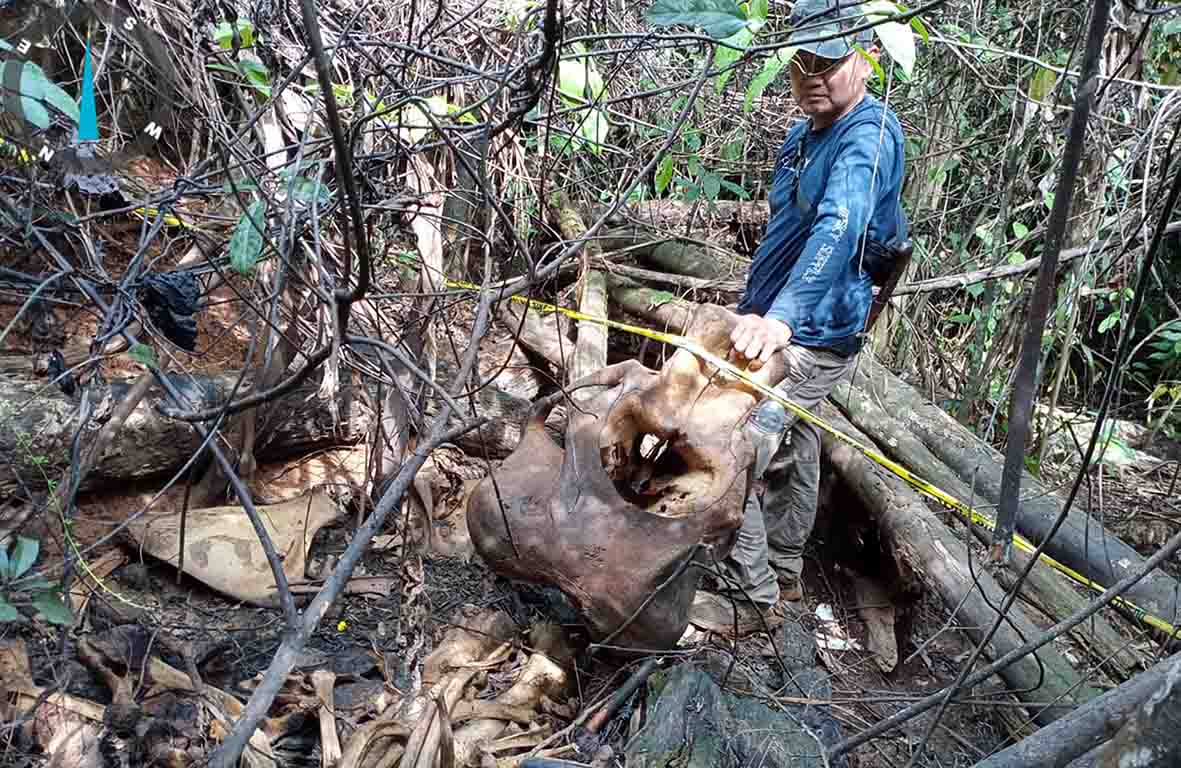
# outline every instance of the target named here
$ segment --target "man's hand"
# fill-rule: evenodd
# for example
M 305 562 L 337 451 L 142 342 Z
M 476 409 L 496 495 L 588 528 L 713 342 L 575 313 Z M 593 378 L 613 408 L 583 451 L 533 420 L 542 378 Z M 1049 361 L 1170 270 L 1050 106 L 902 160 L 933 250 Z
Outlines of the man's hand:
M 752 361 L 758 360 L 760 367 L 768 362 L 776 351 L 787 346 L 792 336 L 791 328 L 780 321 L 751 314 L 741 316 L 731 335 L 734 351 Z

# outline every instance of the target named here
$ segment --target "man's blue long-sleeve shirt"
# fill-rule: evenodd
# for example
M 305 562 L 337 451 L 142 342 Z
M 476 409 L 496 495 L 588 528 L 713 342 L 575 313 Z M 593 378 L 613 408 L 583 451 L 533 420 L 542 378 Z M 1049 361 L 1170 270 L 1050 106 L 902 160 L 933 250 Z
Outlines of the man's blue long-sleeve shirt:
M 829 348 L 847 356 L 857 353 L 872 298 L 872 282 L 862 259 L 861 236 L 881 244 L 900 242 L 908 236 L 900 199 L 904 168 L 904 151 L 901 127 L 894 113 L 869 94 L 855 108 L 824 130 L 812 131 L 809 119 L 792 126 L 780 150 L 775 169 L 770 200 L 770 219 L 765 236 L 756 252 L 748 278 L 746 292 L 737 309 L 740 314 L 754 313 L 782 321 L 792 330 L 793 342 L 810 347 Z

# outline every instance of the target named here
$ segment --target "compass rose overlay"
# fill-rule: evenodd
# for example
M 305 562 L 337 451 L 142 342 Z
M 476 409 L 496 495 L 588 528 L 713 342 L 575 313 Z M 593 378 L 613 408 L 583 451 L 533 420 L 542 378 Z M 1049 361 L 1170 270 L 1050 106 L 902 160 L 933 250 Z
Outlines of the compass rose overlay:
M 103 174 L 126 166 L 131 160 L 151 154 L 172 117 L 178 79 L 164 42 L 132 9 L 112 0 L 89 2 L 69 0 L 63 5 L 46 0 L 18 0 L 19 19 L 0 19 L 0 112 L 5 113 L 3 133 L 13 134 L 19 147 L 42 163 L 62 166 L 72 173 Z M 132 138 L 117 151 L 104 155 L 96 151 L 101 136 L 96 111 L 93 54 L 100 52 L 108 61 L 134 57 L 147 66 L 147 76 L 131 81 L 147 107 L 136 112 L 143 115 L 131 128 Z M 48 77 L 35 60 L 44 40 L 56 45 L 65 32 L 67 46 L 71 37 L 84 41 L 82 80 L 76 102 Z M 48 106 L 66 115 L 77 127 L 63 135 L 48 125 Z

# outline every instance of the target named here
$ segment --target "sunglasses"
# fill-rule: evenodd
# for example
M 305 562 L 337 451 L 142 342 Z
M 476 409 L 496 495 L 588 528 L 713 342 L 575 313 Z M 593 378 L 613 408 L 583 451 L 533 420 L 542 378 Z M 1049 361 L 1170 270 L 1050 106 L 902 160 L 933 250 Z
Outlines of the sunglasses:
M 792 67 L 804 77 L 817 77 L 825 75 L 837 69 L 856 52 L 852 52 L 838 59 L 831 59 L 818 56 L 808 53 L 798 53 L 790 59 Z

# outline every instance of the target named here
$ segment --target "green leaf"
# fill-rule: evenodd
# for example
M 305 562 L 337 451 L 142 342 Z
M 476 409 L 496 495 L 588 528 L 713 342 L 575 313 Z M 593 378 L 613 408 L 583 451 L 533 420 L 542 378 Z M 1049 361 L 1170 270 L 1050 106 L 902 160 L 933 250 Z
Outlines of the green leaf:
M 789 47 L 780 50 L 773 56 L 766 59 L 761 70 L 752 80 L 747 90 L 744 102 L 744 113 L 750 113 L 754 100 L 761 98 L 764 91 L 779 75 L 784 68 L 788 65 L 798 49 L 797 47 Z
M 249 59 L 245 59 L 239 62 L 239 65 L 248 82 L 266 98 L 270 98 L 271 92 L 269 81 L 269 71 L 266 66 L 260 62 Z
M 949 322 L 959 324 L 967 324 L 971 323 L 972 319 L 970 315 L 962 313 L 952 315 L 948 319 Z
M 1104 319 L 1099 325 L 1098 330 L 1100 334 L 1105 333 L 1117 324 L 1120 319 L 1120 314 L 1117 312 L 1113 312 Z
M 150 346 L 142 343 L 137 343 L 130 348 L 127 353 L 130 358 L 136 362 L 149 368 L 155 367 L 157 364 L 155 352 Z
M 975 283 L 965 287 L 967 291 L 973 298 L 978 298 L 985 292 L 985 287 L 983 283 Z
M 912 74 L 916 57 L 914 36 L 909 26 L 893 21 L 887 21 L 876 25 L 874 29 L 884 48 L 893 61 L 897 62 L 908 77 Z M 865 5 L 862 11 L 867 20 L 873 22 L 895 15 L 899 10 L 897 5 L 887 0 L 876 0 Z
M 30 74 L 34 88 L 38 89 L 35 96 L 41 101 L 47 103 L 71 119 L 76 126 L 80 121 L 80 112 L 78 104 L 69 94 L 47 78 L 43 71 L 36 65 L 26 61 L 22 71 L 22 92 L 24 92 L 24 77 L 26 73 Z
M 721 185 L 721 180 L 719 176 L 712 172 L 706 172 L 702 177 L 703 192 L 708 200 L 716 200 L 720 191 Z
M 10 578 L 18 578 L 30 569 L 36 560 L 39 550 L 39 544 L 37 540 L 25 537 L 18 537 L 12 551 L 9 567 Z
M 853 47 L 863 59 L 869 63 L 876 77 L 880 83 L 885 81 L 885 73 L 877 58 L 873 57 L 868 51 L 858 44 L 854 44 Z
M 750 19 L 764 22 L 768 19 L 769 5 L 768 0 L 750 0 L 748 14 Z
M 656 195 L 662 194 L 667 188 L 672 179 L 675 168 L 675 157 L 670 153 L 666 153 L 658 165 L 654 181 Z
M 240 274 L 247 275 L 252 273 L 261 255 L 263 246 L 263 229 L 265 225 L 265 201 L 259 200 L 251 204 L 238 223 L 229 244 L 230 267 Z
M 1022 239 L 1029 235 L 1029 230 L 1027 226 L 1020 222 L 1015 221 L 1012 225 L 1013 232 L 1017 238 Z
M 743 28 L 739 32 L 721 41 L 737 47 L 733 48 L 719 46 L 716 51 L 714 65 L 714 69 L 723 69 L 731 65 L 744 55 L 746 49 L 753 40 L 753 34 L 749 28 Z M 731 69 L 718 76 L 715 86 L 717 93 L 721 93 L 735 70 Z
M 925 25 L 918 16 L 916 16 L 911 18 L 909 23 L 913 29 L 917 32 L 924 43 L 929 43 L 929 33 Z
M 233 27 L 229 21 L 222 21 L 217 24 L 213 32 L 213 37 L 221 49 L 232 50 Z M 240 19 L 235 22 L 238 30 L 242 48 L 252 47 L 254 43 L 254 28 L 251 21 Z
M 749 200 L 751 196 L 744 188 L 737 184 L 724 179 L 720 182 L 722 187 L 728 190 L 743 200 Z
M 1028 86 L 1028 90 L 1030 98 L 1040 102 L 1045 101 L 1046 97 L 1050 94 L 1055 84 L 1057 76 L 1054 71 L 1043 67 L 1038 67 L 1037 71 L 1031 78 Z
M 20 613 L 2 596 L 0 596 L 0 622 L 12 622 L 20 619 Z
M 605 113 L 598 109 L 591 109 L 587 118 L 580 123 L 578 132 L 590 145 L 592 152 L 599 154 L 610 130 L 611 125 Z
M 1026 262 L 1026 257 L 1021 251 L 1011 251 L 1008 256 L 1008 260 L 1009 264 L 1016 265 L 1021 264 Z
M 70 626 L 73 622 L 74 618 L 69 609 L 58 595 L 52 592 L 40 592 L 32 600 L 34 606 L 48 622 L 61 626 Z
M 736 33 L 747 24 L 746 13 L 732 0 L 656 0 L 644 15 L 649 23 L 656 27 L 682 25 L 702 28 L 707 35 L 715 39 L 724 39 Z

